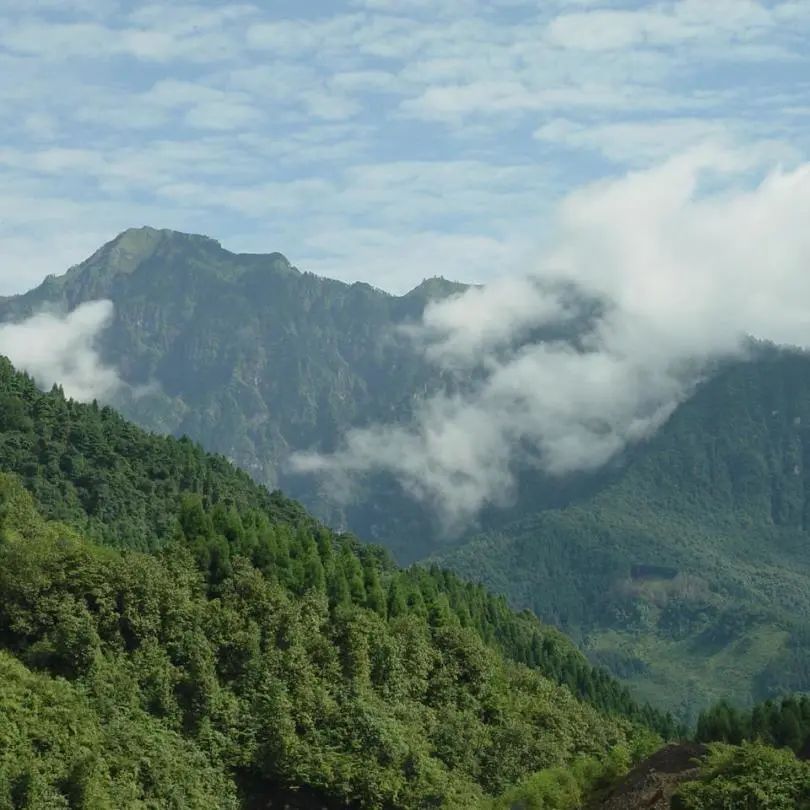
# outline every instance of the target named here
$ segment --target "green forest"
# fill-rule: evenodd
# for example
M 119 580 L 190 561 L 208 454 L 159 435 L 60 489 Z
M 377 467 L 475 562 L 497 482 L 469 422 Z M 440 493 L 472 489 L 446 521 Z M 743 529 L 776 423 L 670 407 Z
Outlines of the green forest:
M 384 550 L 329 530 L 280 493 L 267 491 L 221 457 L 208 454 L 194 443 L 145 433 L 106 407 L 69 401 L 59 389 L 42 393 L 30 378 L 0 361 L 0 808 L 259 808 L 276 806 L 386 808 L 579 808 L 608 796 L 619 779 L 665 741 L 691 735 L 670 716 L 633 700 L 626 687 L 590 664 L 567 638 L 526 611 L 515 613 L 504 599 L 435 565 L 399 569 Z M 792 752 L 802 752 L 810 731 L 808 700 L 788 698 L 744 712 L 722 703 L 701 715 L 695 737 L 712 743 L 703 762 L 672 800 L 681 808 L 726 807 L 729 797 L 767 796 L 757 807 L 799 807 L 810 795 L 808 769 Z
M 810 688 L 810 600 L 807 585 L 810 569 L 810 358 L 806 353 L 755 345 L 749 360 L 720 366 L 673 415 L 655 436 L 628 451 L 607 487 L 563 509 L 540 510 L 434 558 L 465 576 L 481 579 L 494 591 L 507 594 L 514 605 L 528 607 L 578 640 L 590 657 L 632 685 L 636 694 L 692 723 L 701 709 L 724 698 L 745 705 Z
M 503 600 L 436 567 L 399 570 L 383 552 L 327 530 L 278 493 L 269 493 L 224 461 L 190 443 L 146 434 L 105 408 L 67 401 L 58 389 L 46 394 L 4 361 L 0 370 L 2 396 L 0 598 L 4 717 L 0 767 L 0 807 L 197 807 L 242 806 L 302 787 L 321 800 L 367 807 L 465 807 L 494 799 L 531 775 L 589 758 L 602 773 L 617 771 L 678 731 L 669 717 L 635 703 L 616 681 L 592 667 L 560 633 L 542 625 L 529 613 L 514 614 Z

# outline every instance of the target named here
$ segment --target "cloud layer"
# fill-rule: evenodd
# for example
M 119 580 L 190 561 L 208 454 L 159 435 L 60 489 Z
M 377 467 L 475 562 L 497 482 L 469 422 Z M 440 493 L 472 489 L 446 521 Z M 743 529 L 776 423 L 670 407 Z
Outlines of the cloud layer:
M 18 323 L 0 324 L 0 354 L 7 356 L 18 369 L 28 372 L 40 386 L 47 389 L 55 384 L 61 385 L 67 396 L 82 401 L 107 400 L 124 386 L 116 370 L 103 364 L 96 349 L 96 338 L 110 323 L 114 314 L 112 301 L 100 300 L 81 305 L 67 315 L 43 312 Z
M 281 250 L 300 267 L 401 292 L 431 272 L 482 282 L 521 265 L 560 196 L 583 182 L 650 165 L 709 137 L 780 142 L 784 148 L 807 153 L 810 3 L 794 0 L 548 0 L 321 0 L 263 3 L 126 3 L 121 0 L 7 0 L 0 4 L 0 249 L 4 260 L 0 294 L 18 292 L 78 261 L 125 227 L 147 224 L 211 234 L 235 250 Z
M 533 278 L 500 281 L 430 307 L 414 337 L 433 363 L 467 383 L 463 394 L 442 394 L 420 403 L 411 425 L 379 426 L 349 433 L 334 456 L 300 455 L 293 460 L 298 469 L 347 481 L 374 471 L 389 471 L 415 496 L 435 505 L 451 527 L 459 527 L 487 503 L 507 503 L 514 488 L 516 470 L 528 463 L 557 475 L 599 467 L 630 443 L 656 430 L 715 360 L 743 353 L 747 335 L 802 346 L 810 346 L 810 164 L 762 173 L 761 156 L 704 145 L 649 170 L 632 172 L 620 179 L 590 185 L 566 197 L 559 211 L 552 243 Z M 549 325 L 570 323 L 578 315 L 560 290 L 574 287 L 587 299 L 604 302 L 594 319 L 583 323 L 574 341 L 539 337 Z

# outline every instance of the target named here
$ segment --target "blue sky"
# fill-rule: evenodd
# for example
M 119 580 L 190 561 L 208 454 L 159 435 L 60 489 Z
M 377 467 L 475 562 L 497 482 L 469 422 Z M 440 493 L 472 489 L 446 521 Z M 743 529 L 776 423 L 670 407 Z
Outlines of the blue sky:
M 300 268 L 401 292 L 434 273 L 477 282 L 520 271 L 538 254 L 560 199 L 586 184 L 658 165 L 673 155 L 707 142 L 757 154 L 766 165 L 796 165 L 807 159 L 810 116 L 810 1 L 690 0 L 655 3 L 627 3 L 593 0 L 356 0 L 345 2 L 190 3 L 127 3 L 114 0 L 0 0 L 0 294 L 27 290 L 49 272 L 60 273 L 126 227 L 148 224 L 210 234 L 232 250 L 282 251 Z

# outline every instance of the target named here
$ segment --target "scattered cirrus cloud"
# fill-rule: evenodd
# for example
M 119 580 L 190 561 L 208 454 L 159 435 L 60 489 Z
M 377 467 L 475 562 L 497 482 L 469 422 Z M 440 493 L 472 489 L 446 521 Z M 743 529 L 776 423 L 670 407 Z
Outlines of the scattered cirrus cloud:
M 61 272 L 116 232 L 143 222 L 212 234 L 236 249 L 282 250 L 300 265 L 349 280 L 362 279 L 399 292 L 431 272 L 462 272 L 465 280 L 484 281 L 515 269 L 527 245 L 542 243 L 550 210 L 573 187 L 663 159 L 706 138 L 748 146 L 765 141 L 795 155 L 805 154 L 809 5 L 795 0 L 662 0 L 652 4 L 629 0 L 500 0 L 315 2 L 139 4 L 108 0 L 25 3 L 9 0 L 0 7 L 0 249 L 5 259 L 0 294 L 21 291 L 49 272 Z M 393 261 L 396 250 L 412 261 Z

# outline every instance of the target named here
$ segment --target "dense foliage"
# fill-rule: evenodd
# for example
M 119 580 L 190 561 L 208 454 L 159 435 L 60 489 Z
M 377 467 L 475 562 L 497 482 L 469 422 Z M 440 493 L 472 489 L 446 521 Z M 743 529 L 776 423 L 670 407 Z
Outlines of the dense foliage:
M 796 752 L 802 752 L 810 739 L 810 697 L 804 695 L 786 697 L 779 700 L 768 700 L 747 710 L 740 710 L 723 701 L 700 713 L 695 734 L 697 740 L 703 742 L 722 742 L 736 744 L 746 741 L 757 741 L 780 748 L 786 747 Z
M 300 785 L 368 807 L 470 807 L 535 770 L 563 765 L 582 753 L 604 758 L 616 745 L 628 750 L 650 745 L 655 737 L 576 700 L 570 692 L 524 667 L 505 662 L 449 611 L 428 621 L 408 609 L 386 621 L 384 604 L 359 606 L 348 597 L 330 605 L 328 585 L 316 582 L 298 596 L 240 556 L 226 568 L 199 568 L 202 545 L 190 519 L 206 515 L 199 507 L 185 511 L 176 541 L 156 556 L 95 546 L 60 525 L 42 523 L 13 479 L 2 478 L 3 522 L 0 549 L 0 642 L 9 676 L 4 686 L 2 732 L 14 738 L 0 758 L 0 807 L 125 807 L 151 796 L 155 806 L 202 806 L 216 795 L 225 807 L 238 788 L 272 796 L 274 790 Z M 355 575 L 344 580 L 348 588 L 369 589 L 343 546 L 334 549 L 334 567 Z M 340 580 L 327 570 L 326 583 Z M 30 671 L 51 674 L 48 681 Z
M 66 399 L 57 388 L 50 396 L 42 394 L 31 379 L 16 372 L 5 359 L 0 358 L 0 468 L 20 476 L 47 517 L 68 521 L 104 543 L 147 550 L 156 547 L 171 533 L 182 492 L 198 492 L 205 503 L 227 502 L 237 509 L 260 509 L 273 520 L 306 521 L 306 514 L 295 503 L 253 484 L 248 476 L 220 457 L 207 455 L 200 447 L 185 439 L 168 442 L 133 426 L 108 407 L 89 406 Z
M 632 762 L 626 749 L 614 748 L 609 755 L 601 760 L 591 757 L 581 757 L 564 767 L 551 767 L 533 774 L 491 802 L 491 810 L 579 810 L 588 803 L 595 801 L 600 791 L 625 772 Z
M 779 750 L 756 743 L 747 743 L 737 747 L 721 745 L 714 746 L 701 770 L 700 778 L 681 787 L 672 803 L 673 810 L 727 810 L 734 807 L 743 810 L 807 810 L 810 806 L 810 764 L 798 760 L 786 749 Z
M 527 613 L 514 614 L 503 600 L 438 568 L 397 569 L 383 552 L 327 530 L 278 493 L 272 495 L 226 463 L 185 441 L 149 436 L 106 409 L 66 401 L 59 390 L 44 394 L 3 360 L 0 364 L 0 415 L 0 633 L 4 746 L 0 761 L 0 807 L 227 807 L 258 797 L 284 796 L 302 786 L 325 803 L 351 801 L 367 807 L 471 807 L 523 780 L 590 756 L 602 764 L 641 754 L 659 739 L 649 726 L 672 733 L 671 720 L 636 705 L 616 682 L 591 667 L 565 638 Z
M 810 543 L 810 356 L 760 347 L 749 362 L 730 365 L 705 382 L 650 441 L 633 449 L 613 473 L 615 481 L 595 495 L 562 510 L 547 510 L 480 538 L 439 559 L 467 577 L 477 578 L 584 642 L 592 659 L 633 683 L 638 694 L 693 721 L 699 709 L 724 697 L 743 703 L 810 688 Z
M 143 807 L 207 810 L 212 807 L 237 808 L 234 786 L 222 770 L 213 765 L 197 744 L 168 727 L 133 702 L 123 705 L 88 694 L 88 688 L 45 674 L 35 673 L 4 651 L 0 651 L 0 809 L 55 810 L 59 808 L 84 808 L 98 810 Z M 113 672 L 95 678 L 113 677 Z

